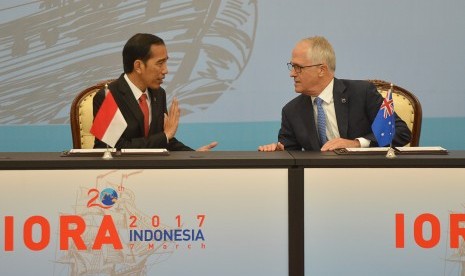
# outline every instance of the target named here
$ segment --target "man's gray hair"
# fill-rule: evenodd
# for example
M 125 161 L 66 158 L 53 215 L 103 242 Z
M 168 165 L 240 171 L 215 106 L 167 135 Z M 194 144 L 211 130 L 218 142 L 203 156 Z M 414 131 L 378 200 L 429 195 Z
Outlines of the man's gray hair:
M 312 62 L 314 64 L 320 64 L 318 63 L 326 64 L 330 70 L 334 73 L 336 68 L 336 59 L 334 50 L 332 46 L 326 38 L 319 36 L 315 36 L 307 38 L 301 40 L 301 42 L 305 42 L 309 44 L 308 54 L 307 52 L 308 57 Z

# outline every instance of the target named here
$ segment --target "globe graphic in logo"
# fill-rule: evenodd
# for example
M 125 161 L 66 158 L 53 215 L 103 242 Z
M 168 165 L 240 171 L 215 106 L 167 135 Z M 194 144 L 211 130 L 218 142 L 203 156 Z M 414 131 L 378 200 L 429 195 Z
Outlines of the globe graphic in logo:
M 114 189 L 110 188 L 107 188 L 100 192 L 100 201 L 106 206 L 113 206 L 117 200 L 118 199 L 118 195 L 116 191 Z

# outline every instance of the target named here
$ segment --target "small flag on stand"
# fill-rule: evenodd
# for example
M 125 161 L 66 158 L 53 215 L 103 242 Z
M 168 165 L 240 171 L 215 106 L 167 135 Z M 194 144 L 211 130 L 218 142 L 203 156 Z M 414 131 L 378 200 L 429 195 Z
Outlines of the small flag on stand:
M 372 130 L 375 136 L 379 146 L 384 146 L 391 145 L 393 138 L 395 134 L 395 127 L 394 104 L 392 98 L 392 94 L 393 84 L 391 84 L 391 87 L 387 93 L 386 97 L 384 98 L 376 117 L 372 124 Z
M 90 131 L 96 138 L 104 142 L 110 146 L 114 147 L 126 128 L 127 127 L 127 123 L 124 118 L 114 99 L 112 93 L 109 91 L 107 83 L 105 86 L 105 98 L 95 118 L 94 119 L 92 127 Z

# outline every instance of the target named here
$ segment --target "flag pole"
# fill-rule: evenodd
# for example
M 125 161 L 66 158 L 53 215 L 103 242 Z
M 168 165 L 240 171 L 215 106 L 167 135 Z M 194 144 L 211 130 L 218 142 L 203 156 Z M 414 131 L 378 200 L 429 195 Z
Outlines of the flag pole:
M 391 158 L 389 159 L 395 158 L 397 157 L 395 153 L 395 151 L 393 147 L 392 146 L 392 142 L 393 138 L 392 136 L 389 146 L 389 148 L 386 154 L 386 158 Z M 393 84 L 393 83 L 390 84 L 390 90 L 391 96 L 392 98 Z M 395 114 L 391 115 L 394 116 L 394 115 Z M 396 125 L 392 126 L 395 127 L 395 126 Z M 393 112 L 394 114 L 394 109 Z
M 113 157 L 108 144 L 106 144 L 106 149 L 102 157 L 102 159 L 106 160 L 110 160 L 114 158 Z M 105 96 L 107 96 L 109 90 L 108 89 L 108 83 L 105 83 Z

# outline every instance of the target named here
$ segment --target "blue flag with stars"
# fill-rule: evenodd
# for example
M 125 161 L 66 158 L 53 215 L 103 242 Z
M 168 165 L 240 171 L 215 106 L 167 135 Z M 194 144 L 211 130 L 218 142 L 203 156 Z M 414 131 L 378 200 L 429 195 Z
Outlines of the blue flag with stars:
M 376 117 L 372 124 L 372 130 L 375 136 L 379 146 L 386 146 L 391 144 L 395 133 L 395 127 L 394 104 L 392 98 L 392 85 L 391 88 L 388 92 L 381 105 Z

